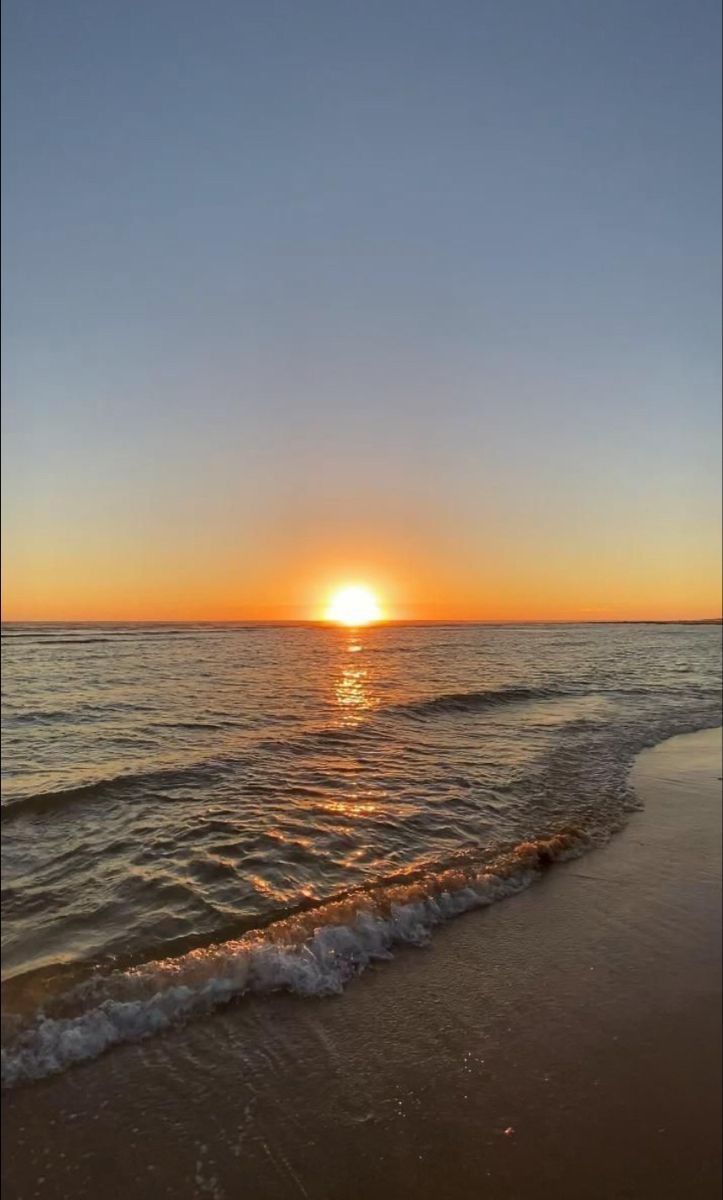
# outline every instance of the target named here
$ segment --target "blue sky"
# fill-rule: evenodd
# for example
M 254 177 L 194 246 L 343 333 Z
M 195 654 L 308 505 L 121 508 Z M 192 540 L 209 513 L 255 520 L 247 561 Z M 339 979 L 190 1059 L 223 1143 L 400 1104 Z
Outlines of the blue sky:
M 614 613 L 662 595 L 696 613 L 717 604 L 720 363 L 720 12 L 713 0 L 320 3 L 6 0 L 4 7 L 3 270 L 4 511 L 9 612 L 105 613 L 134 592 L 158 616 L 193 589 L 195 612 L 231 611 L 302 610 L 306 576 L 356 567 L 391 576 L 398 561 L 400 604 L 492 612 L 494 597 L 559 595 L 550 579 L 584 579 L 577 607 Z

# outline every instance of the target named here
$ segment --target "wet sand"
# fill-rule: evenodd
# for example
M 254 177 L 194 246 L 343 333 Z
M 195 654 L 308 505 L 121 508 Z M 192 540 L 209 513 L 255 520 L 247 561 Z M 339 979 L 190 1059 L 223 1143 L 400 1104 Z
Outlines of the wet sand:
M 368 1197 L 477 1198 L 712 1198 L 720 1192 L 721 800 L 721 731 L 716 730 L 674 739 L 640 756 L 632 779 L 646 806 L 606 848 L 555 868 L 527 892 L 441 928 L 428 950 L 408 950 L 364 974 L 338 998 L 306 1001 L 284 995 L 246 1002 L 173 1034 L 117 1049 L 104 1058 L 4 1096 L 3 1198 L 19 1197 L 204 1197 L 262 1200 L 355 1200 Z

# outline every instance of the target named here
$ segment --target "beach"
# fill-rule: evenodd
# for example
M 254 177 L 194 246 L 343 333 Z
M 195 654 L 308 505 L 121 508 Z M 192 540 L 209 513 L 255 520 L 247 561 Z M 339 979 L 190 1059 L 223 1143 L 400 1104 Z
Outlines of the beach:
M 283 994 L 249 999 L 141 1045 L 126 1045 L 60 1076 L 7 1092 L 4 1097 L 4 1197 L 188 1197 L 348 1200 L 365 1197 L 593 1197 L 714 1197 L 720 1188 L 720 729 L 670 739 L 637 757 L 631 781 L 644 806 L 606 846 L 571 862 L 556 865 L 529 889 L 485 911 L 470 913 L 440 929 L 429 948 L 400 950 L 392 962 L 370 967 L 338 997 L 303 999 Z
M 2 7 L 4 314 L 2 568 L 0 607 L 0 1076 L 2 1200 L 701 1200 L 721 1195 L 721 818 L 723 701 L 720 414 L 721 3 L 713 0 L 621 3 L 247 1 L 116 3 L 5 1 Z

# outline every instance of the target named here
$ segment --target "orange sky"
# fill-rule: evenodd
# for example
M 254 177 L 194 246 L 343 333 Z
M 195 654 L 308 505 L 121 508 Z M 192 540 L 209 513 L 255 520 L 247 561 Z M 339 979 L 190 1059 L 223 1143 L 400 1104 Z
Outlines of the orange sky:
M 535 541 L 535 537 L 481 535 L 475 530 L 459 530 L 455 539 L 389 525 L 376 536 L 356 527 L 347 546 L 335 545 L 338 533 L 333 524 L 329 531 L 268 530 L 257 545 L 229 547 L 201 538 L 185 540 L 182 553 L 176 544 L 153 539 L 149 529 L 125 541 L 100 538 L 92 545 L 82 538 L 6 544 L 3 577 L 3 620 L 311 620 L 322 618 L 332 590 L 347 583 L 364 583 L 375 591 L 389 620 L 558 620 L 701 619 L 721 616 L 720 569 L 703 537 L 671 555 L 661 543 L 639 538 L 637 531 L 627 539 Z

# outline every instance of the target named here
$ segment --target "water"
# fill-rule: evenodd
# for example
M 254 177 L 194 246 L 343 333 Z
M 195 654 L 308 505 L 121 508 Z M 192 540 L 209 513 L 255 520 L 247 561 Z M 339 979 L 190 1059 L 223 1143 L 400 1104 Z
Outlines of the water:
M 397 942 L 424 942 L 438 922 L 524 887 L 551 861 L 582 852 L 618 829 L 635 802 L 626 778 L 636 752 L 670 735 L 720 724 L 720 629 L 709 626 L 384 626 L 357 631 L 315 626 L 10 626 L 3 626 L 3 1076 L 6 1084 L 36 1078 L 211 1009 L 246 992 L 287 988 L 304 994 L 337 991 L 371 959 L 388 957 Z

